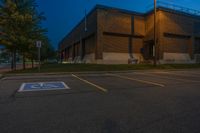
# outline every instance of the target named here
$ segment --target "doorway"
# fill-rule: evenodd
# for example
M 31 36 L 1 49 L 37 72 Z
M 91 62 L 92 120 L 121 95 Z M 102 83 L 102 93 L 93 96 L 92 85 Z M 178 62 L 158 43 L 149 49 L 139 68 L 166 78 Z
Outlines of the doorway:
M 146 41 L 144 42 L 143 51 L 143 56 L 145 60 L 149 60 L 153 59 L 153 51 L 154 41 L 152 40 L 148 41 Z

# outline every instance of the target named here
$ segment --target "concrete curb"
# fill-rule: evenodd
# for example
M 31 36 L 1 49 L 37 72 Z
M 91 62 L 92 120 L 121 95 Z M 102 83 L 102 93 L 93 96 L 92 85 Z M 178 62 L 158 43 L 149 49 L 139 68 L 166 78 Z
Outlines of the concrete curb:
M 126 73 L 137 72 L 146 71 L 150 71 L 148 70 L 126 70 L 122 71 L 92 71 L 76 72 L 59 72 L 43 73 L 29 73 L 13 74 L 7 74 L 3 75 L 6 77 L 17 76 L 41 76 L 56 75 L 64 75 L 79 74 L 97 74 L 112 73 Z M 156 71 L 160 69 L 158 69 L 151 69 L 151 71 Z
M 0 79 L 4 77 L 20 76 L 41 76 L 56 75 L 63 75 L 78 74 L 97 74 L 112 73 L 124 73 L 139 72 L 152 71 L 150 72 L 161 71 L 177 71 L 188 70 L 188 71 L 192 69 L 146 69 L 142 70 L 142 69 L 140 70 L 132 70 L 116 71 L 93 71 L 77 72 L 53 72 L 47 73 L 49 72 L 45 73 L 28 73 L 12 74 L 6 74 L 4 75 L 0 74 Z M 196 69 L 196 70 L 200 70 L 200 69 Z
M 2 78 L 5 76 L 5 77 L 20 76 L 41 76 L 56 75 L 64 75 L 79 74 L 97 74 L 112 73 L 125 73 L 138 72 L 153 71 L 177 71 L 188 70 L 192 70 L 190 69 L 149 69 L 147 70 L 132 70 L 116 71 L 93 71 L 77 72 L 59 72 L 43 73 L 29 73 L 13 74 L 8 74 L 2 75 L 2 77 L 1 76 L 1 73 L 0 76 L 1 77 L 0 80 Z M 196 69 L 199 70 L 200 70 L 200 69 Z
M 7 77 L 16 76 L 41 76 L 56 75 L 63 75 L 78 74 L 96 74 L 111 73 L 127 73 L 136 71 L 137 70 L 133 70 L 129 71 L 93 71 L 79 72 L 60 72 L 46 73 L 31 73 L 17 74 L 8 74 L 4 75 Z M 138 69 L 137 71 L 139 71 Z

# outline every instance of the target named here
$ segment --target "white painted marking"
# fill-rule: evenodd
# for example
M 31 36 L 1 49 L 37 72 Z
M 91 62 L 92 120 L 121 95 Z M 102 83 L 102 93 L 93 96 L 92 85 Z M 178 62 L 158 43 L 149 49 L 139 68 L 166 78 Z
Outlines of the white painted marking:
M 23 83 L 18 91 L 19 92 L 37 91 L 52 90 L 56 90 L 71 89 L 63 82 L 33 82 L 31 83 Z M 62 87 L 58 85 L 58 86 L 54 84 L 58 84 L 61 83 L 59 84 L 65 87 Z M 28 88 L 25 88 L 27 84 L 28 86 L 29 84 Z
M 161 87 L 165 87 L 165 85 L 163 84 L 158 83 L 144 80 L 136 79 L 137 78 L 132 78 L 125 76 L 123 76 L 115 74 L 106 74 L 108 75 L 120 78 L 125 79 L 131 80 L 143 83 L 148 84 L 149 84 Z
M 18 91 L 19 92 L 23 91 L 24 87 L 26 83 L 23 83 Z

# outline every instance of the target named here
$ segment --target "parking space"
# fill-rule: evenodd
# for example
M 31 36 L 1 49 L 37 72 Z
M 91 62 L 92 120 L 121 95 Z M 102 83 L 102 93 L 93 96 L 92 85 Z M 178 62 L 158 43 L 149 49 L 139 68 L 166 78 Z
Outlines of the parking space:
M 122 78 L 117 77 L 110 74 L 103 74 L 99 75 L 91 75 L 93 76 L 89 75 L 90 76 L 86 75 L 79 75 L 79 77 L 80 77 L 95 84 L 100 86 L 107 90 L 108 92 L 117 90 L 122 89 L 133 89 L 149 87 L 153 87 L 155 85 L 149 84 L 144 84 L 140 82 L 133 81 Z
M 173 72 L 149 72 L 151 73 L 147 72 L 148 73 L 140 72 L 134 72 L 136 73 L 123 74 L 121 74 L 132 78 L 136 78 L 142 80 L 149 80 L 147 81 L 158 83 L 169 87 L 175 85 L 182 85 L 183 83 L 194 84 L 198 84 L 200 82 L 199 80 L 199 76 L 187 75 L 189 74 L 185 75 L 182 75 L 176 74 Z
M 200 75 L 198 75 L 198 71 L 196 74 L 192 73 L 189 72 L 185 73 L 181 71 L 180 72 L 178 71 L 170 71 L 166 72 L 157 72 L 151 73 L 154 75 L 158 77 L 168 78 L 169 79 L 181 81 L 190 82 L 199 82 L 199 79 L 198 79 Z
M 183 133 L 200 131 L 198 124 L 200 120 L 199 114 L 200 110 L 200 71 L 196 70 L 192 71 L 157 71 L 145 71 L 101 73 L 89 73 L 77 73 L 61 75 L 44 75 L 18 76 L 6 77 L 0 80 L 0 119 L 1 117 L 0 128 L 2 133 L 11 132 L 18 132 L 23 133 L 27 132 L 34 133 L 40 133 L 47 132 L 52 133 L 56 132 L 99 133 L 118 133 L 133 132 L 138 133 L 142 132 L 155 133 L 164 133 L 179 132 Z M 30 92 L 17 92 L 23 83 L 39 83 L 54 82 L 63 82 L 71 89 L 38 91 Z
M 86 84 L 83 82 L 75 78 L 74 78 L 70 75 L 65 75 L 59 76 L 59 75 L 57 76 L 22 76 L 6 77 L 1 80 L 1 83 L 0 88 L 1 86 L 0 93 L 1 101 L 7 101 L 8 99 L 17 98 L 21 98 L 26 97 L 26 98 L 30 97 L 34 97 L 38 96 L 42 97 L 43 96 L 54 95 L 58 95 L 78 93 L 86 93 L 95 92 L 95 88 Z M 40 82 L 63 82 L 71 89 L 63 90 L 53 90 L 42 91 L 31 92 L 33 91 L 23 92 L 19 93 L 20 87 L 25 83 L 37 83 Z
M 88 73 L 81 74 L 53 75 L 36 76 L 38 75 L 30 76 L 18 76 L 6 77 L 1 80 L 1 88 L 0 92 L 1 99 L 10 97 L 15 96 L 19 96 L 22 94 L 18 94 L 19 89 L 22 84 L 27 83 L 50 82 L 62 82 L 69 86 L 70 90 L 62 90 L 60 94 L 67 93 L 73 93 L 92 92 L 99 93 L 97 92 L 106 93 L 118 90 L 123 90 L 131 89 L 132 91 L 136 90 L 144 90 L 150 88 L 155 89 L 160 88 L 158 89 L 167 88 L 173 88 L 177 86 L 185 86 L 185 84 L 190 85 L 200 85 L 200 72 L 198 71 L 194 73 L 193 71 L 147 71 L 149 72 L 141 71 L 137 71 L 135 72 L 112 73 L 86 74 Z M 51 91 L 41 92 L 28 92 L 30 93 L 25 92 L 22 96 L 26 96 L 26 94 L 42 95 L 47 94 L 56 94 L 60 91 L 55 91 Z

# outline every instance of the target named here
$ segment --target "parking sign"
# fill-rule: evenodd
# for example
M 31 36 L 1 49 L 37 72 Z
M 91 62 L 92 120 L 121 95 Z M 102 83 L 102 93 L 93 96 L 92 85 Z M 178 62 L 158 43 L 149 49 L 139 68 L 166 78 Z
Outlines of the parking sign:
M 36 47 L 41 48 L 41 41 L 36 41 Z

